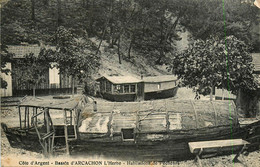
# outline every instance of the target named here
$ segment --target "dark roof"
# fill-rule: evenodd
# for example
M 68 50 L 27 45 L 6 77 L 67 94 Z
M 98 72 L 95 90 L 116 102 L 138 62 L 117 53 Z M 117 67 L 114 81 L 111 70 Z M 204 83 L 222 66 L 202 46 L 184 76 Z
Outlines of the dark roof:
M 161 82 L 176 81 L 177 79 L 177 77 L 173 75 L 161 75 L 163 76 L 158 76 L 144 77 L 143 80 L 145 82 L 154 82 L 156 83 Z
M 260 72 L 260 53 L 252 53 L 253 63 L 255 67 L 255 71 L 258 72 Z
M 30 45 L 8 45 L 8 49 L 7 49 L 9 53 L 11 53 L 15 54 L 14 57 L 15 58 L 25 58 L 23 57 L 27 54 L 33 53 L 36 56 L 38 56 L 40 52 L 41 49 L 44 48 L 49 49 L 53 49 L 54 51 L 55 47 L 47 46 Z
M 105 78 L 111 82 L 115 84 L 119 84 L 130 83 L 138 83 L 142 81 L 134 77 L 130 76 L 103 76 L 99 78 L 98 77 L 97 81 L 101 79 Z

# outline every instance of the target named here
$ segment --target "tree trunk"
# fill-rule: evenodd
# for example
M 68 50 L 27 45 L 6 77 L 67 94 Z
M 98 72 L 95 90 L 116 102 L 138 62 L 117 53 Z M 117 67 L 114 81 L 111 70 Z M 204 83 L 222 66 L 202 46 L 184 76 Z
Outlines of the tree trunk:
M 236 107 L 238 110 L 241 109 L 241 88 L 239 88 L 236 98 Z
M 131 51 L 134 38 L 135 37 L 133 37 L 130 43 L 128 50 L 128 57 L 130 60 L 131 56 Z
M 222 88 L 222 100 L 224 100 L 224 88 Z
M 213 85 L 210 89 L 210 101 L 214 100 L 213 99 Z
M 57 26 L 58 28 L 61 24 L 61 0 L 57 0 Z
M 118 43 L 118 52 L 119 64 L 121 64 L 121 60 L 120 47 L 120 40 L 121 36 L 119 34 Z
M 35 21 L 35 0 L 31 0 L 31 17 L 32 21 Z
M 75 85 L 74 81 L 74 77 L 72 75 L 72 97 L 74 97 L 74 93 L 75 89 L 74 90 Z
M 36 85 L 33 85 L 33 98 L 35 98 L 35 95 Z
M 105 26 L 103 30 L 101 40 L 98 46 L 96 53 L 97 55 L 99 52 L 99 50 L 103 41 L 103 39 L 105 35 L 108 24 L 109 20 L 109 17 L 106 22 Z
M 49 0 L 44 0 L 44 4 L 45 6 L 49 6 Z

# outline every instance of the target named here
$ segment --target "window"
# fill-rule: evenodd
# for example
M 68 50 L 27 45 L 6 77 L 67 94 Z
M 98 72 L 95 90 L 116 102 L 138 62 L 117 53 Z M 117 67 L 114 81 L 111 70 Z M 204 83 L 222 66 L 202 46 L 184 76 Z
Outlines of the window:
M 123 93 L 123 85 L 114 85 L 114 93 Z
M 134 139 L 134 128 L 129 128 L 127 129 L 121 129 L 121 132 L 123 141 L 133 141 Z
M 123 93 L 123 85 L 118 85 L 120 86 L 119 93 Z
M 131 85 L 130 90 L 130 92 L 136 92 L 135 85 Z
M 129 93 L 129 90 L 130 86 L 128 85 L 124 85 L 124 93 Z

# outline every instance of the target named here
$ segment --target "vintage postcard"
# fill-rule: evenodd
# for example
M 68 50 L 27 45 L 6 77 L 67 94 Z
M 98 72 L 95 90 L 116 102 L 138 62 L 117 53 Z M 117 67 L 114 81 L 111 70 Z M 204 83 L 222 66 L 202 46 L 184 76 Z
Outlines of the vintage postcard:
M 129 166 L 133 167 L 152 166 L 164 167 L 207 166 L 260 166 L 260 31 L 260 0 L 1 0 L 1 120 L 1 167 L 11 167 L 44 166 L 48 167 L 83 166 Z

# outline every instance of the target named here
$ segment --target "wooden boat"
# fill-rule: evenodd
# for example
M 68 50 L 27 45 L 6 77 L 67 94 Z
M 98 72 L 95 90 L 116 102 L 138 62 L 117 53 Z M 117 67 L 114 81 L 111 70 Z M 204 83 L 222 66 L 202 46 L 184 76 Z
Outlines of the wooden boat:
M 242 138 L 250 142 L 252 150 L 259 148 L 260 125 L 260 121 L 241 127 L 238 121 L 238 117 L 234 103 L 229 101 L 214 101 L 164 100 L 137 102 L 120 102 L 115 103 L 109 102 L 99 103 L 97 112 L 93 112 L 93 108 L 92 104 L 87 103 L 85 98 L 81 97 L 76 100 L 72 99 L 62 104 L 58 102 L 58 99 L 50 104 L 33 103 L 32 101 L 20 104 L 18 108 L 21 114 L 21 107 L 27 113 L 20 117 L 20 127 L 10 128 L 3 124 L 2 125 L 11 146 L 22 148 L 33 151 L 42 150 L 46 156 L 56 152 L 58 148 L 64 148 L 66 153 L 72 156 L 85 155 L 89 157 L 101 155 L 109 159 L 151 161 L 163 161 L 180 160 L 193 158 L 193 156 L 189 151 L 188 142 L 197 141 L 201 141 Z M 58 111 L 63 111 L 63 123 L 55 123 L 61 121 L 53 116 L 52 112 Z M 28 115 L 29 107 L 33 108 L 31 123 Z M 41 109 L 42 112 L 36 114 L 36 109 Z M 40 115 L 42 118 L 42 125 L 41 122 Z

